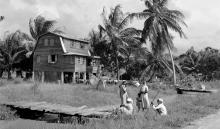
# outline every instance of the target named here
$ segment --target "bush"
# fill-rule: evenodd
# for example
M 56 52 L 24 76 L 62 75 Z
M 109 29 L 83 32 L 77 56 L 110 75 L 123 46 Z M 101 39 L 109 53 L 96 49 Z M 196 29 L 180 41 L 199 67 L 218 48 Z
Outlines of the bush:
M 1 79 L 0 82 L 0 87 L 5 85 L 6 84 L 6 80 L 5 79 Z
M 0 120 L 12 120 L 17 118 L 16 114 L 15 116 L 15 111 L 13 111 L 9 108 L 8 108 L 5 106 L 0 105 Z
M 14 84 L 19 84 L 23 82 L 23 79 L 21 78 L 14 78 L 13 81 Z

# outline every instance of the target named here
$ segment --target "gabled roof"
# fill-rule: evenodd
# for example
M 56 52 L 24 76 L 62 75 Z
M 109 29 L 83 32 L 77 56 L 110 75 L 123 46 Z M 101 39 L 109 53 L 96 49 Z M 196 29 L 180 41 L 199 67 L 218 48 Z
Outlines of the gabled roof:
M 38 38 L 39 38 L 47 34 L 49 34 L 49 33 L 63 38 L 71 40 L 75 40 L 80 41 L 85 43 L 89 43 L 90 42 L 82 39 L 71 37 L 69 37 L 63 34 L 59 34 L 51 32 L 46 32 L 48 33 L 45 33 L 39 36 Z
M 45 33 L 39 36 L 37 40 L 34 48 L 33 50 L 34 52 L 38 43 L 38 41 L 41 37 L 45 35 L 50 34 L 57 36 L 61 37 L 60 38 L 61 45 L 63 49 L 64 53 L 66 53 L 67 52 L 64 44 L 61 38 L 64 38 L 69 40 L 80 41 L 88 44 L 89 42 L 85 40 L 74 38 L 70 38 L 61 34 L 59 34 L 51 32 L 46 32 L 48 33 Z
M 50 34 L 57 36 L 59 36 L 60 41 L 64 54 L 62 55 L 68 55 L 66 56 L 71 55 L 77 55 L 90 57 L 95 58 L 101 58 L 97 56 L 91 56 L 90 52 L 89 51 L 89 50 L 82 53 L 83 52 L 76 52 L 75 50 L 71 51 L 67 50 L 67 49 L 64 44 L 63 41 L 63 39 L 71 40 L 75 41 L 79 41 L 85 43 L 87 43 L 88 45 L 89 42 L 85 40 L 82 39 L 72 38 L 66 36 L 61 34 L 57 34 L 52 32 L 47 32 L 47 33 L 40 35 L 38 38 L 33 51 L 35 51 L 38 41 L 41 37 L 45 35 Z
M 91 56 L 90 53 L 84 53 L 72 52 L 68 52 L 62 55 L 68 55 L 66 56 L 70 55 L 74 55 L 87 56 Z

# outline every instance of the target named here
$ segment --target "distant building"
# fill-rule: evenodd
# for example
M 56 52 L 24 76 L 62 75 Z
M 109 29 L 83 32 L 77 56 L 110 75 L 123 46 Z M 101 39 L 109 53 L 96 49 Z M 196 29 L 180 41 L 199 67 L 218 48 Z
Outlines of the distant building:
M 33 53 L 33 77 L 34 81 L 49 82 L 71 83 L 73 82 L 74 83 L 79 80 L 84 80 L 88 79 L 88 75 L 89 73 L 96 74 L 98 71 L 98 67 L 100 63 L 99 58 L 100 57 L 95 56 L 91 56 L 89 50 L 89 42 L 81 39 L 71 38 L 66 37 L 62 35 L 57 34 L 50 32 L 40 35 L 35 46 Z

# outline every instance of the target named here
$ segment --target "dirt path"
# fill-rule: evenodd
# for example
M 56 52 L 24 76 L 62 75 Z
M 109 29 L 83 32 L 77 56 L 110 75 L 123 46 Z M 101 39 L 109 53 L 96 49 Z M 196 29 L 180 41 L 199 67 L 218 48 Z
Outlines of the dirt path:
M 208 116 L 198 120 L 194 122 L 193 123 L 193 124 L 182 129 L 220 129 L 220 110 L 218 113 L 214 114 Z

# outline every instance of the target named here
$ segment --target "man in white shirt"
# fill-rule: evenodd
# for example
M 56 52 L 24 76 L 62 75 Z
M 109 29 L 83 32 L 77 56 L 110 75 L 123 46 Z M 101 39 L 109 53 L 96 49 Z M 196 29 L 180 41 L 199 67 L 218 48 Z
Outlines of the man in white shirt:
M 125 106 L 120 108 L 120 110 L 121 112 L 126 114 L 127 115 L 132 115 L 133 113 L 133 104 L 132 106 L 133 100 L 130 98 L 127 99 L 127 104 L 125 104 Z
M 157 101 L 158 105 L 156 107 L 153 103 L 152 101 L 151 105 L 153 106 L 153 110 L 154 108 L 159 114 L 164 116 L 167 115 L 167 110 L 163 103 L 163 99 L 162 98 L 158 98 Z

